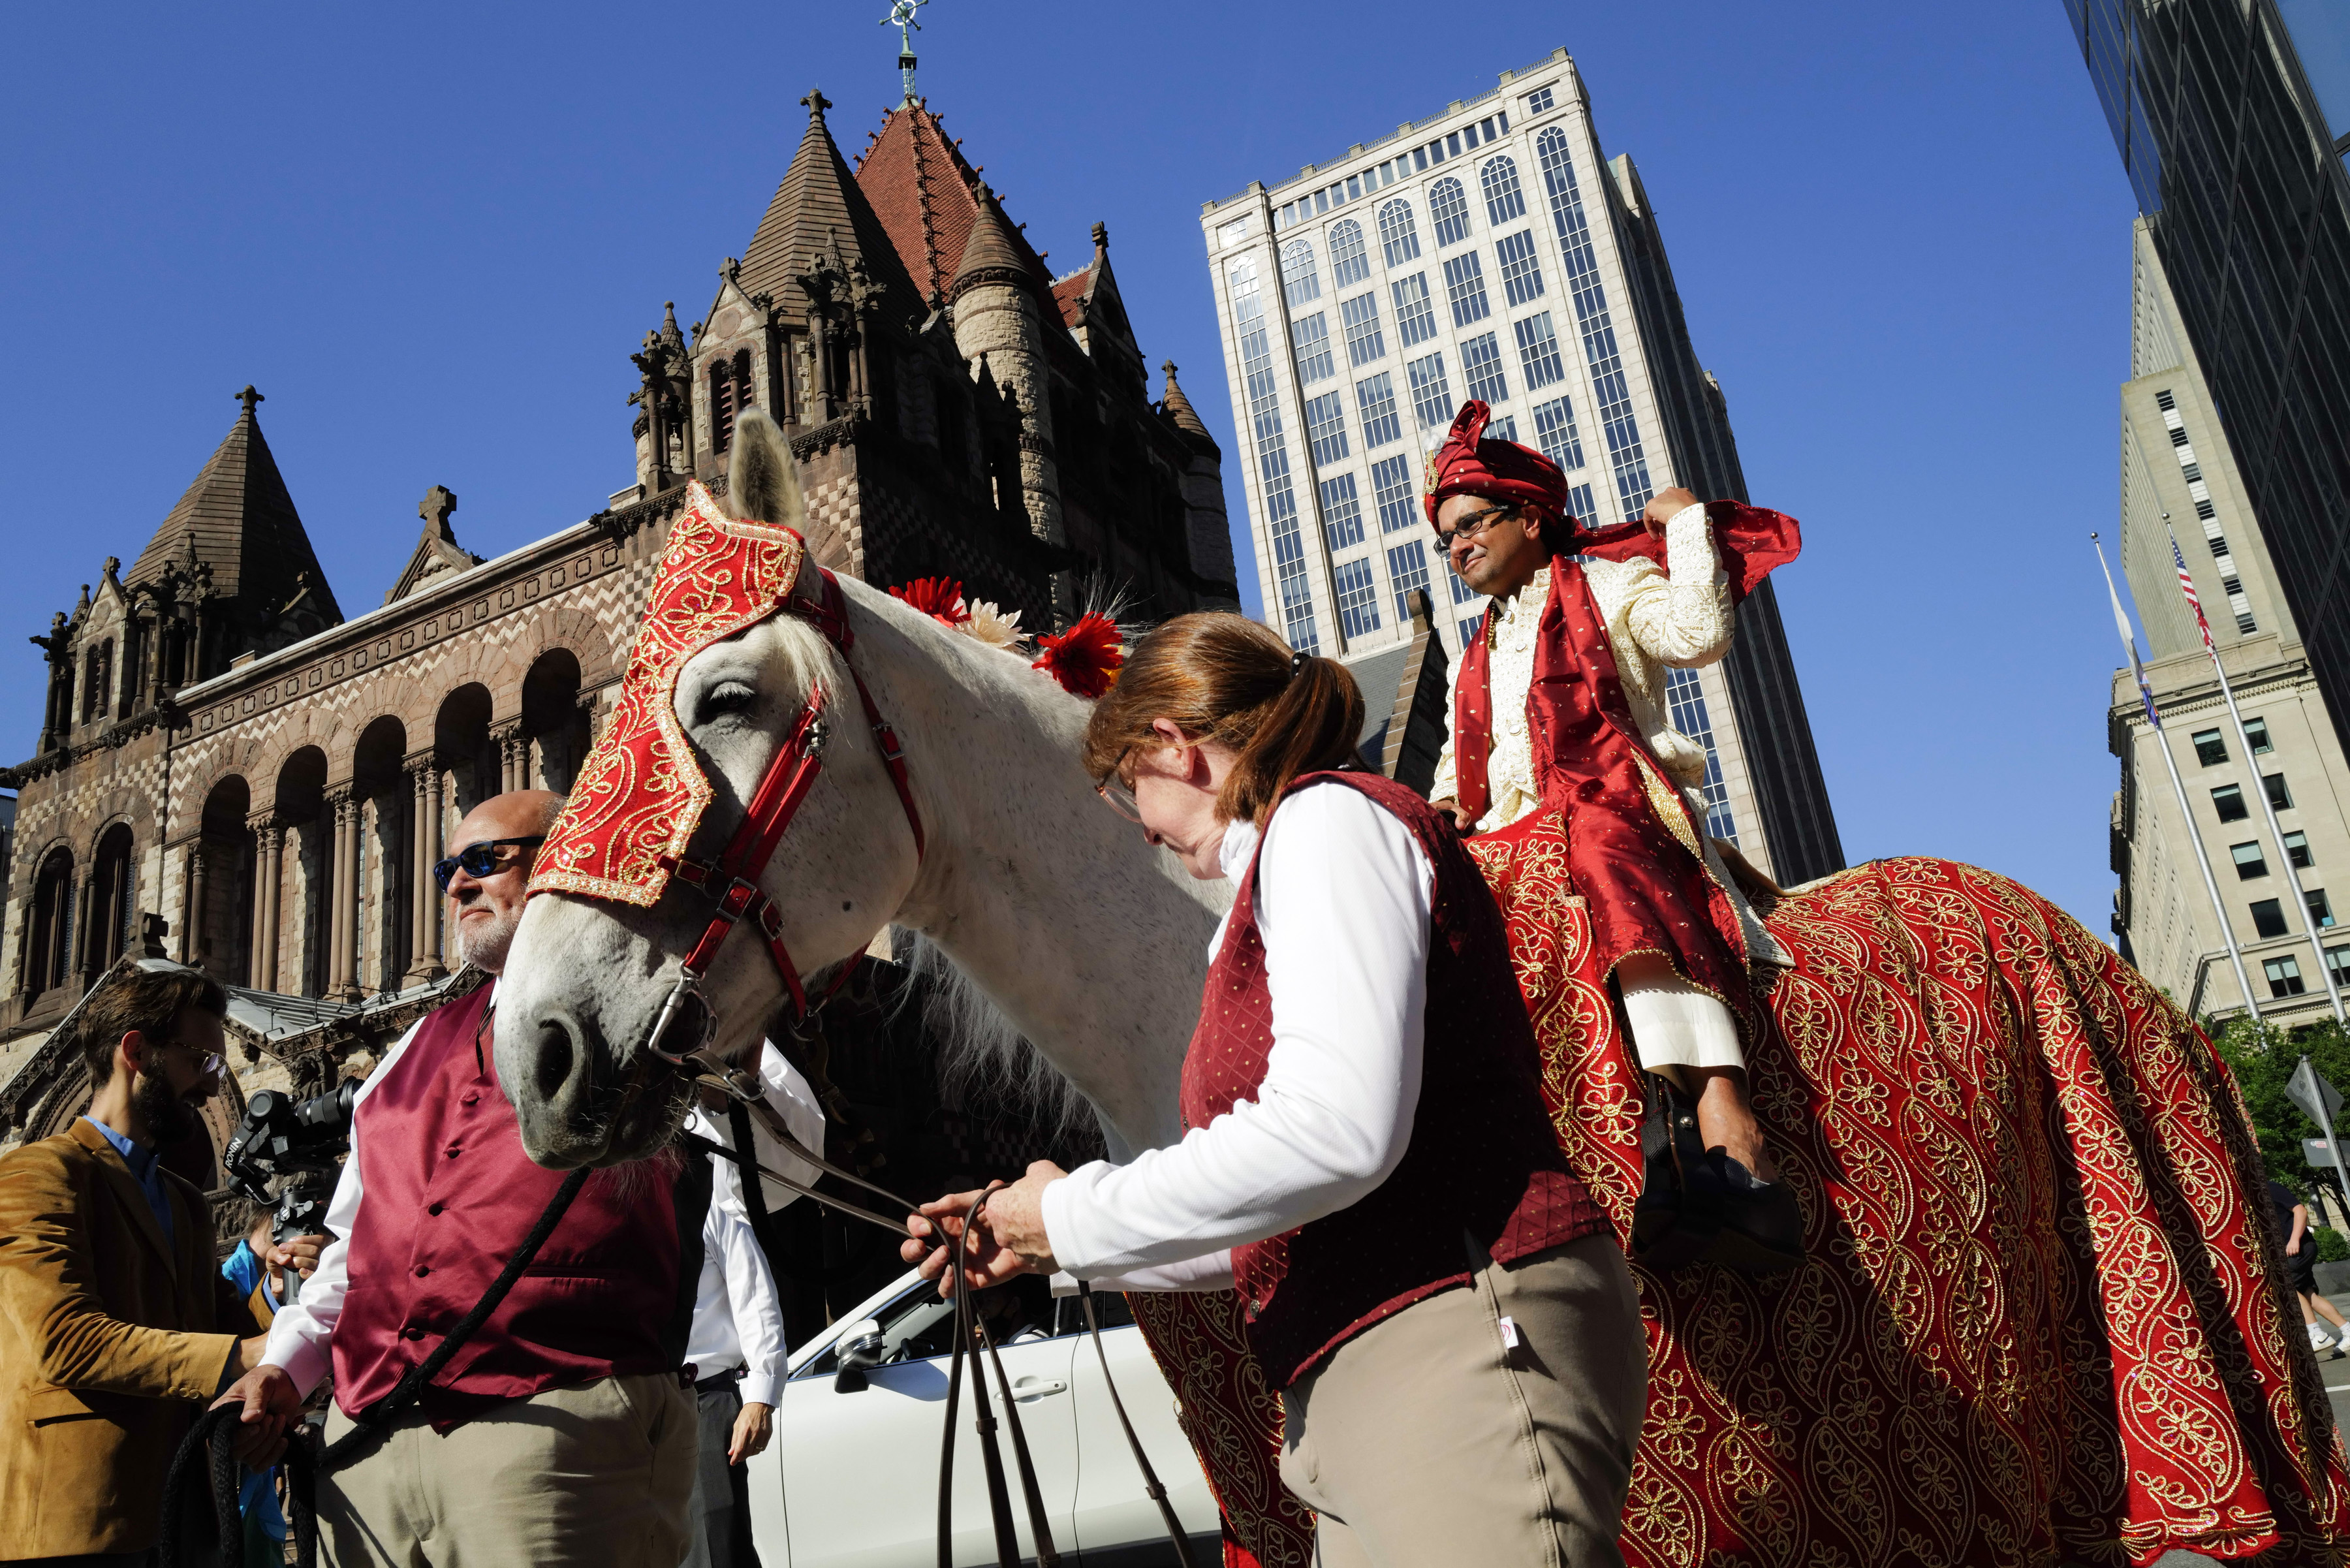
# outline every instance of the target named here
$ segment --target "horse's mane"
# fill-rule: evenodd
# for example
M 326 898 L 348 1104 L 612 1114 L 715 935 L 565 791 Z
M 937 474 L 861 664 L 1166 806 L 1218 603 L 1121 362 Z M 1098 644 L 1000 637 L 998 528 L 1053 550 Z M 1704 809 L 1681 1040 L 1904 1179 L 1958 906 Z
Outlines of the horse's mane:
M 893 958 L 906 968 L 913 981 L 901 994 L 908 1001 L 920 995 L 922 1024 L 938 1044 L 941 1092 L 952 1099 L 983 1087 L 1007 1096 L 1050 1138 L 1095 1136 L 1100 1128 L 1094 1108 L 1072 1082 L 1047 1061 L 972 979 L 928 938 L 905 927 L 891 927 Z

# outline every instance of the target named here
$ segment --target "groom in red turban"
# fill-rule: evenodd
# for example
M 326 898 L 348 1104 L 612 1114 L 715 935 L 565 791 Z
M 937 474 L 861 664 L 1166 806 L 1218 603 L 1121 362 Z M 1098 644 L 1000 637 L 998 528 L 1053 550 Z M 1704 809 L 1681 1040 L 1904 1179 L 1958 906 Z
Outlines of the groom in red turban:
M 1707 749 L 1672 726 L 1667 670 L 1717 662 L 1731 648 L 1736 601 L 1800 547 L 1794 519 L 1729 502 L 1706 505 L 1678 487 L 1657 493 L 1637 521 L 1595 533 L 1566 513 L 1566 479 L 1548 457 L 1515 442 L 1485 437 L 1487 405 L 1469 401 L 1426 469 L 1425 508 L 1454 572 L 1491 602 L 1462 658 L 1432 795 L 1453 814 L 1490 865 L 1524 847 L 1564 857 L 1570 892 L 1583 900 L 1598 974 L 1613 979 L 1640 1066 L 1673 1080 L 1694 1103 L 1711 1192 L 1726 1194 L 1722 1239 L 1703 1255 L 1757 1268 L 1788 1267 L 1800 1258 L 1801 1217 L 1772 1164 L 1748 1097 L 1741 1037 L 1756 1024 L 1755 967 L 1789 962 L 1749 902 L 1692 792 L 1706 782 Z

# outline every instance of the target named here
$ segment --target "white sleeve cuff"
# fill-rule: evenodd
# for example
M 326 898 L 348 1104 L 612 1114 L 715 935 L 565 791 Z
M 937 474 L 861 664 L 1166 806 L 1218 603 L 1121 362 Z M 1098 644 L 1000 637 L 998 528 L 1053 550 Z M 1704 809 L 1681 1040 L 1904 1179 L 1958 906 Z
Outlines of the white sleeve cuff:
M 752 1371 L 744 1374 L 739 1383 L 741 1397 L 744 1404 L 762 1404 L 773 1408 L 778 1406 L 782 1377 L 778 1373 Z
M 279 1367 L 286 1373 L 305 1400 L 330 1369 L 327 1346 L 313 1343 L 287 1321 L 288 1314 L 280 1314 L 274 1321 L 260 1365 Z
M 1707 580 L 1719 580 L 1722 576 L 1704 504 L 1698 502 L 1681 510 L 1667 522 L 1665 531 L 1669 573 L 1676 585 L 1686 583 L 1700 573 Z

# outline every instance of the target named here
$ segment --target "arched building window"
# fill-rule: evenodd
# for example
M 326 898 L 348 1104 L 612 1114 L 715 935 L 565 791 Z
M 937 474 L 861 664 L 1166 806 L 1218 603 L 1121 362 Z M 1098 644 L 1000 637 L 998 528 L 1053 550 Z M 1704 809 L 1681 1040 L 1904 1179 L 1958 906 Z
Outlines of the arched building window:
M 1354 220 L 1348 219 L 1333 224 L 1328 233 L 1334 289 L 1368 278 L 1369 265 L 1361 225 Z
M 1438 244 L 1441 247 L 1462 243 L 1469 235 L 1469 210 L 1464 189 L 1460 180 L 1448 176 L 1434 182 L 1429 190 Z
M 88 961 L 93 971 L 102 972 L 123 954 L 129 940 L 132 901 L 133 835 L 129 824 L 117 823 L 100 838 L 96 851 L 90 902 Z
M 73 856 L 60 846 L 43 861 L 36 878 L 32 914 L 25 952 L 24 991 L 28 1000 L 64 981 L 69 973 L 74 883 Z
M 736 421 L 743 410 L 755 404 L 752 390 L 751 351 L 746 348 L 739 349 L 731 358 L 720 358 L 710 365 L 712 452 L 722 453 L 729 450 Z
M 1398 198 L 1382 205 L 1378 212 L 1378 223 L 1387 265 L 1393 267 L 1418 257 L 1420 253 L 1413 211 L 1407 201 Z
M 1320 297 L 1320 288 L 1314 252 L 1309 243 L 1302 239 L 1283 246 L 1280 255 L 1280 267 L 1285 297 L 1289 306 L 1295 307 Z
M 1487 160 L 1481 169 L 1481 185 L 1487 207 L 1490 223 L 1496 228 L 1525 213 L 1525 205 L 1513 159 L 1505 153 Z

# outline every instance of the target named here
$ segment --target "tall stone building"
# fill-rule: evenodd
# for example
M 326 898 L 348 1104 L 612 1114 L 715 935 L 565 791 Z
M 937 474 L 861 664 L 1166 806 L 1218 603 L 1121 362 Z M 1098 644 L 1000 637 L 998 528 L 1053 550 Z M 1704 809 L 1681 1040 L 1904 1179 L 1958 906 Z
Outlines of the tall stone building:
M 1494 433 L 1540 448 L 1568 472 L 1573 513 L 1605 526 L 1638 514 L 1657 489 L 1681 484 L 1708 498 L 1748 498 L 1723 395 L 1692 347 L 1655 213 L 1629 157 L 1602 155 L 1583 78 L 1564 48 L 1523 69 L 1502 72 L 1500 87 L 1305 169 L 1295 178 L 1204 205 L 1202 217 L 1237 427 L 1251 448 L 1243 479 L 1268 620 L 1292 641 L 1356 666 L 1388 731 L 1367 744 L 1404 746 L 1407 713 L 1430 705 L 1388 683 L 1396 670 L 1441 671 L 1476 626 L 1485 603 L 1435 557 L 1419 499 L 1422 462 L 1469 397 L 1492 405 Z M 1708 828 L 1791 886 L 1842 867 L 1843 855 L 1773 585 L 1767 582 L 1742 604 L 1733 651 L 1715 667 L 1671 672 L 1673 722 L 1708 749 Z M 1445 607 L 1430 617 L 1413 613 L 1422 592 Z
M 463 812 L 501 789 L 567 786 L 616 691 L 660 549 L 691 476 L 721 485 L 736 418 L 755 406 L 781 422 L 800 462 L 818 558 L 878 584 L 946 574 L 1048 631 L 1096 595 L 1119 595 L 1140 618 L 1236 603 L 1216 448 L 1172 379 L 1156 403 L 1099 224 L 1086 261 L 1056 277 L 920 99 L 889 109 L 852 173 L 813 93 L 805 133 L 772 202 L 690 336 L 669 313 L 635 356 L 634 483 L 595 517 L 485 563 L 459 544 L 448 490 L 428 491 L 411 559 L 375 607 L 348 618 L 325 578 L 263 434 L 251 388 L 226 438 L 124 575 L 113 559 L 42 637 L 49 699 L 29 756 L 0 778 L 19 792 L 0 951 L 0 1147 L 54 1131 L 81 1108 L 88 1088 L 57 1022 L 110 963 L 143 952 L 201 966 L 231 986 L 235 1089 L 216 1101 L 207 1139 L 173 1156 L 209 1187 L 213 1152 L 255 1086 L 317 1090 L 365 1067 L 433 998 L 452 961 L 429 871 Z M 898 1118 L 915 1141 L 938 1133 L 936 1085 L 906 1069 L 901 1038 L 887 1052 L 837 1063 L 835 1082 L 876 1127 Z M 993 1167 L 982 1148 L 957 1146 L 954 1164 Z M 843 1016 L 879 1041 L 899 1025 Z
M 2350 867 L 2350 778 L 2304 638 L 2254 512 L 2248 484 L 2147 219 L 2134 223 L 2132 379 L 2121 390 L 2121 559 L 2147 641 L 2146 670 L 2164 730 L 2149 726 L 2128 670 L 2116 671 L 2107 731 L 2122 771 L 2112 815 L 2113 868 L 2119 877 L 2112 925 L 2123 955 L 2197 1015 L 2232 1016 L 2244 1011 L 2224 937 L 2158 747 L 2169 744 L 2262 1013 L 2290 1024 L 2328 1015 L 2320 961 L 2350 988 L 2350 902 L 2333 904 L 2331 873 Z M 2170 540 L 2175 533 L 2252 743 L 2243 755 L 2193 617 L 2180 592 Z M 2268 793 L 2324 952 L 2314 951 L 2253 791 Z

